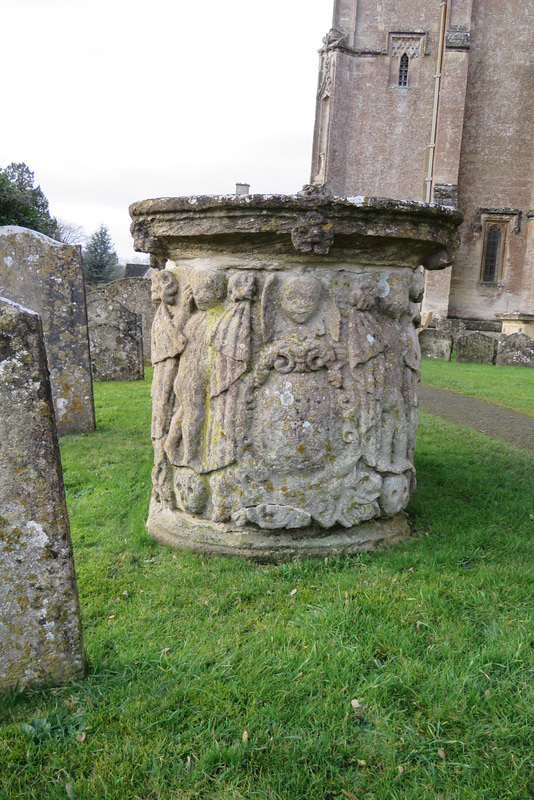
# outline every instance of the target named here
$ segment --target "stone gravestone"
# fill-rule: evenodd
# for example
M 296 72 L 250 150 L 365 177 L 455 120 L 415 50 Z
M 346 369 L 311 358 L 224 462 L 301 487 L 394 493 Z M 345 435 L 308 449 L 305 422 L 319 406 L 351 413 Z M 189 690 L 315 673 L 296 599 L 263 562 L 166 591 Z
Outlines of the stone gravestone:
M 87 308 L 93 377 L 94 381 L 127 381 L 142 380 L 144 376 L 142 323 L 141 316 L 129 310 L 120 303 L 107 297 L 105 291 L 99 290 L 88 295 Z
M 159 304 L 153 323 L 152 437 L 154 442 L 153 492 L 147 527 L 156 540 L 198 550 L 273 560 L 291 557 L 348 553 L 403 538 L 410 532 L 403 511 L 415 486 L 414 451 L 418 414 L 419 344 L 415 327 L 424 281 L 419 265 L 440 268 L 448 263 L 459 213 L 430 206 L 377 199 L 246 195 L 234 197 L 169 198 L 138 203 L 130 208 L 135 247 L 167 260 L 167 268 L 153 276 L 153 297 Z
M 419 342 L 421 349 L 421 357 L 429 359 L 449 361 L 451 357 L 452 349 L 452 338 L 451 334 L 434 329 L 428 328 L 421 331 L 419 335 Z
M 0 297 L 0 498 L 0 689 L 15 688 L 22 685 L 58 683 L 83 676 L 85 668 L 81 623 L 61 466 L 46 358 L 39 316 Z
M 481 333 L 473 332 L 475 333 L 461 335 L 456 340 L 456 361 L 466 363 L 494 364 L 497 345 L 497 340 L 493 337 Z
M 515 333 L 510 335 L 501 335 L 498 344 L 496 362 L 497 365 L 517 365 L 534 367 L 534 340 L 523 333 Z
M 84 285 L 80 247 L 59 243 L 37 232 L 15 226 L 0 227 L 0 295 L 35 311 L 41 316 L 57 425 L 59 434 L 92 431 L 95 425 Z
M 151 364 L 151 329 L 155 311 L 155 307 L 151 297 L 151 284 L 149 279 L 138 277 L 131 277 L 117 280 L 110 283 L 98 290 L 105 294 L 109 299 L 117 301 L 131 311 L 141 315 L 142 320 L 143 354 L 145 364 Z M 146 271 L 149 265 L 143 265 Z
M 462 320 L 445 318 L 445 319 L 438 318 L 435 322 L 435 329 L 443 333 L 450 334 L 452 338 L 453 345 L 455 348 L 458 337 L 463 335 L 466 331 L 466 325 Z

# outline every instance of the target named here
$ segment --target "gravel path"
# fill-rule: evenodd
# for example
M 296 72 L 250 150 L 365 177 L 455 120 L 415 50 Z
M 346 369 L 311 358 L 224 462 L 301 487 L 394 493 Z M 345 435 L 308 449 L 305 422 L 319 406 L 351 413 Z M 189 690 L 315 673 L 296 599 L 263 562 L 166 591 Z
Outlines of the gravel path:
M 418 393 L 420 406 L 423 410 L 457 424 L 472 428 L 491 437 L 505 441 L 521 448 L 534 450 L 534 418 L 514 411 L 495 404 L 483 401 L 448 390 L 420 383 Z

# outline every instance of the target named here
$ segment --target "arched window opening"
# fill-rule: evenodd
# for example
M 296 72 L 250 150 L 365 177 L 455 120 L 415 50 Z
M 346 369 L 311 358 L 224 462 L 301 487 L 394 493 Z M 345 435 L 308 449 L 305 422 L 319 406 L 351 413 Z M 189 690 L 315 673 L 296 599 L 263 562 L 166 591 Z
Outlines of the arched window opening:
M 482 280 L 487 283 L 494 283 L 497 281 L 501 255 L 502 237 L 502 233 L 499 227 L 494 225 L 489 230 L 487 235 L 485 255 Z
M 400 58 L 399 72 L 398 79 L 398 86 L 407 86 L 408 84 L 409 56 L 405 53 Z

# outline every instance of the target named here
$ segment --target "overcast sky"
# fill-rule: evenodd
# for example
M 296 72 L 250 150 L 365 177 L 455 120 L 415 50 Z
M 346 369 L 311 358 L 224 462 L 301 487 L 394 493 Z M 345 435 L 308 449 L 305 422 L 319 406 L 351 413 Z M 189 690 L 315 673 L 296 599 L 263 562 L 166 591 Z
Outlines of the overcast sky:
M 89 235 L 103 222 L 109 229 L 120 258 L 133 256 L 128 207 L 131 202 L 152 197 L 234 193 L 236 181 L 250 182 L 252 193 L 293 193 L 309 181 L 319 47 L 331 24 L 333 0 L 56 0 L 3 0 L 0 69 L 4 77 L 3 122 L 0 137 L 0 167 L 19 160 L 29 165 L 49 201 L 51 214 L 84 227 Z

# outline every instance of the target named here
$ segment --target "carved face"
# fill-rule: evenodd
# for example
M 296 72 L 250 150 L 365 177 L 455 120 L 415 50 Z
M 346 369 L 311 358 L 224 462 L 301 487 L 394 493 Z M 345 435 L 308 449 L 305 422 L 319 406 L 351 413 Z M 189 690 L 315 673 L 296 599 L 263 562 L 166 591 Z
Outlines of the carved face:
M 254 274 L 249 272 L 242 273 L 236 273 L 230 278 L 228 286 L 228 295 L 232 301 L 236 302 L 242 300 L 252 300 L 254 297 L 256 286 L 256 278 Z
M 190 513 L 201 513 L 205 506 L 208 498 L 208 488 L 205 480 L 194 473 L 184 473 L 178 472 L 175 479 L 175 491 L 177 499 L 182 506 L 184 510 Z
M 372 307 L 376 298 L 377 288 L 376 280 L 372 276 L 366 275 L 358 278 L 353 282 L 348 300 L 350 305 L 354 306 L 357 310 L 367 310 Z
M 379 309 L 394 319 L 398 319 L 405 310 L 408 302 L 408 277 L 402 274 L 390 274 L 383 275 L 378 283 L 377 290 L 378 299 L 377 302 Z
M 333 226 L 322 215 L 316 214 L 311 214 L 304 217 L 300 218 L 292 232 L 291 236 L 294 247 L 301 253 L 313 253 L 319 255 L 324 255 L 328 253 L 333 243 Z
M 151 296 L 153 302 L 161 302 L 172 305 L 176 300 L 179 289 L 179 285 L 176 277 L 171 271 L 163 270 L 152 275 Z
M 413 275 L 410 285 L 409 296 L 412 301 L 419 303 L 422 301 L 424 292 L 424 277 L 423 273 L 416 271 Z
M 317 279 L 309 275 L 305 275 L 297 277 L 285 279 L 280 291 L 280 302 L 281 308 L 286 318 L 298 324 L 302 324 L 308 321 L 312 317 L 316 310 L 318 305 L 321 293 L 321 285 Z
M 199 272 L 191 275 L 191 283 L 194 301 L 199 310 L 206 310 L 223 300 L 226 292 L 226 279 L 223 273 L 219 272 Z
M 405 507 L 409 497 L 409 480 L 404 474 L 389 476 L 383 479 L 382 490 L 379 499 L 380 506 L 384 516 L 392 516 Z

